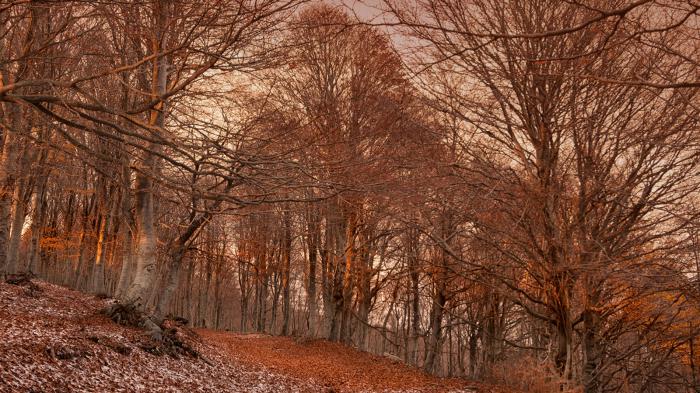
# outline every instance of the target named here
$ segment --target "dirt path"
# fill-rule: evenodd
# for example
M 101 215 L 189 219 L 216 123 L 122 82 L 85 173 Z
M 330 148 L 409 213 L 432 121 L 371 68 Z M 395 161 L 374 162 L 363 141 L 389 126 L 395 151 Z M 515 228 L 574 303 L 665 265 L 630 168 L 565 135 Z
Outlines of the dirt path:
M 197 331 L 206 342 L 226 350 L 238 361 L 249 367 L 266 367 L 274 372 L 303 380 L 313 380 L 322 391 L 332 392 L 389 391 L 414 392 L 476 392 L 475 384 L 456 379 L 444 379 L 431 376 L 404 364 L 387 358 L 355 350 L 342 345 L 321 340 L 298 342 L 291 338 L 254 334 L 246 335 L 201 329 Z M 481 393 L 489 390 L 478 389 Z

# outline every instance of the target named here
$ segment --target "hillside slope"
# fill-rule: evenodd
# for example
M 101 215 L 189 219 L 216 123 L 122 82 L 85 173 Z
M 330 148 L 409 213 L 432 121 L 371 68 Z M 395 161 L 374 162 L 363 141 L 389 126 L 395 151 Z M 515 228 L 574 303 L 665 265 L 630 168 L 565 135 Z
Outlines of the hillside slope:
M 0 392 L 256 392 L 342 392 L 371 391 L 454 392 L 481 392 L 496 391 L 457 380 L 444 380 L 427 375 L 396 362 L 323 341 L 297 343 L 293 339 L 260 335 L 243 335 L 205 330 L 195 332 L 183 330 L 187 342 L 200 353 L 202 357 L 158 355 L 152 341 L 140 330 L 117 325 L 99 312 L 109 301 L 34 280 L 31 285 L 0 284 Z

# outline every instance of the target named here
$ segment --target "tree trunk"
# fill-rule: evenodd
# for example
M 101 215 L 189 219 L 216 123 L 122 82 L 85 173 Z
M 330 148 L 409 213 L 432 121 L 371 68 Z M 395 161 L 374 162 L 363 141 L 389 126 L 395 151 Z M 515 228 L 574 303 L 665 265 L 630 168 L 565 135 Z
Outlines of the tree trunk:
M 105 266 L 107 254 L 107 239 L 111 237 L 113 216 L 116 214 L 116 210 L 117 204 L 111 201 L 104 202 L 109 206 L 102 220 L 98 234 L 96 252 L 95 256 L 94 279 L 93 288 L 96 293 L 101 294 L 106 294 L 105 278 Z M 102 196 L 106 199 L 110 197 L 107 194 Z
M 563 377 L 567 378 L 571 371 L 571 361 L 572 337 L 571 330 L 567 327 L 566 323 L 559 322 L 556 327 L 557 349 L 555 360 L 555 365 Z
M 358 298 L 356 302 L 358 306 L 357 318 L 358 322 L 357 334 L 358 346 L 365 351 L 369 350 L 368 334 L 369 316 L 376 291 L 372 289 L 372 285 L 374 252 L 371 246 L 372 232 L 366 227 L 360 233 L 361 243 L 358 250 L 356 263 L 358 261 L 357 272 L 357 278 Z
M 134 223 L 131 211 L 131 172 L 127 161 L 122 166 L 121 190 L 122 194 L 121 196 L 120 207 L 122 242 L 122 262 L 117 285 L 115 292 L 115 297 L 120 298 L 125 296 L 132 280 L 133 269 Z
M 557 291 L 555 303 L 557 305 L 558 313 L 556 317 L 557 351 L 555 358 L 555 364 L 563 377 L 567 379 L 571 378 L 572 369 L 573 327 L 570 314 L 568 295 L 568 290 L 564 284 L 559 284 Z M 555 282 L 563 283 L 566 278 L 558 278 Z
M 600 316 L 598 312 L 589 309 L 584 312 L 584 350 L 585 354 L 584 373 L 584 379 L 585 393 L 600 393 L 600 378 L 598 374 L 601 362 L 602 350 L 600 340 Z
M 331 248 L 333 244 L 331 240 L 333 236 L 332 232 L 333 230 L 330 224 L 330 220 L 327 220 L 326 225 L 324 244 L 324 248 L 321 254 L 321 281 L 322 289 L 323 311 L 323 335 L 328 339 L 330 339 L 333 328 L 333 317 L 335 313 L 334 304 L 332 300 L 333 284 L 332 253 Z
M 346 234 L 347 226 L 346 222 L 342 219 L 336 219 L 334 224 L 336 227 L 333 232 L 334 242 L 332 257 L 332 276 L 331 280 L 332 292 L 331 300 L 333 313 L 330 316 L 331 319 L 328 339 L 332 341 L 339 341 L 343 338 L 344 328 L 343 330 L 344 317 L 346 314 L 346 306 L 350 306 L 344 303 L 345 297 L 344 284 L 344 280 L 346 276 L 347 258 Z
M 603 352 L 601 338 L 602 317 L 600 313 L 597 309 L 599 305 L 600 291 L 589 277 L 586 281 L 587 291 L 587 306 L 583 313 L 583 340 L 582 344 L 584 353 L 583 377 L 584 381 L 584 389 L 585 393 L 599 393 L 602 391 L 601 380 L 599 373 L 602 361 Z
M 250 282 L 249 262 L 246 260 L 239 260 L 238 265 L 239 267 L 238 276 L 240 292 L 240 328 L 241 332 L 246 332 L 248 328 L 248 309 L 250 294 L 249 286 Z
M 168 248 L 169 252 L 169 265 L 167 268 L 167 276 L 163 284 L 162 289 L 155 310 L 155 314 L 157 318 L 162 318 L 170 302 L 175 291 L 179 285 L 182 267 L 182 262 L 184 255 L 188 248 L 190 243 L 196 238 L 199 232 L 211 218 L 213 214 L 212 211 L 219 208 L 223 201 L 217 200 L 204 212 L 197 215 L 195 210 L 192 213 L 192 219 L 186 229 L 172 242 Z M 208 274 L 207 289 L 211 273 L 208 269 Z M 232 186 L 230 182 L 225 190 L 228 191 Z
M 283 313 L 282 335 L 288 335 L 289 333 L 290 305 L 291 307 L 290 300 L 290 268 L 292 248 L 292 234 L 291 219 L 288 211 L 285 211 L 283 216 L 284 222 L 284 231 L 282 249 L 282 279 Z
M 221 287 L 223 279 L 223 272 L 224 256 L 225 250 L 222 250 L 220 255 L 217 256 L 217 263 L 215 275 L 214 290 L 214 310 L 213 321 L 215 329 L 220 329 L 221 321 L 222 298 L 222 294 Z
M 445 285 L 442 279 L 437 285 L 433 298 L 432 306 L 430 314 L 429 327 L 429 333 L 428 342 L 426 346 L 426 353 L 424 365 L 423 367 L 426 372 L 433 373 L 436 371 L 437 359 L 442 341 L 442 321 L 446 302 L 445 289 Z
M 418 341 L 420 333 L 420 306 L 419 283 L 418 246 L 418 230 L 409 229 L 408 250 L 408 266 L 410 279 L 411 309 L 411 319 L 410 344 L 407 350 L 409 354 L 409 364 L 416 365 L 418 360 Z
M 16 164 L 16 139 L 12 133 L 6 128 L 2 128 L 3 132 L 3 140 L 2 150 L 0 158 L 0 273 L 9 269 L 8 253 L 12 215 L 12 203 L 15 186 L 15 171 L 14 167 Z M 12 103 L 4 103 L 5 118 L 10 114 L 18 117 L 16 104 Z M 3 83 L 8 84 L 6 76 L 3 72 Z
M 39 269 L 41 252 L 40 242 L 46 219 L 46 186 L 48 175 L 44 175 L 39 184 L 35 194 L 33 200 L 31 232 L 30 249 L 28 253 L 28 263 L 26 268 L 29 272 L 38 273 Z
M 308 254 L 308 266 L 307 287 L 306 285 L 308 314 L 307 325 L 307 335 L 310 337 L 317 337 L 318 312 L 316 283 L 318 256 L 318 250 L 320 239 L 320 227 L 315 212 L 311 212 L 309 220 L 307 240 Z
M 105 244 L 106 234 L 109 228 L 109 217 L 105 215 L 101 220 L 98 231 L 95 254 L 95 260 L 93 274 L 92 287 L 95 293 L 105 293 L 105 279 L 104 262 L 106 246 Z
M 261 262 L 262 264 L 260 268 L 256 300 L 256 309 L 257 313 L 256 318 L 256 332 L 264 332 L 266 325 L 267 305 L 268 287 L 269 283 L 268 280 L 269 276 L 267 272 L 266 259 L 267 255 L 264 255 Z M 266 254 L 263 250 L 262 254 Z
M 16 186 L 13 199 L 13 212 L 12 223 L 8 248 L 7 252 L 8 266 L 9 273 L 16 273 L 25 266 L 20 260 L 20 244 L 26 218 L 27 198 L 29 192 L 28 187 L 25 182 L 16 182 Z
M 159 165 L 156 153 L 159 149 L 159 144 L 151 143 L 143 161 L 143 168 L 137 173 L 136 182 L 136 225 L 138 230 L 135 273 L 133 281 L 126 292 L 125 298 L 128 302 L 132 302 L 139 308 L 145 311 L 150 294 L 156 282 L 157 266 L 157 239 L 154 220 L 155 211 L 153 194 L 154 188 L 152 176 L 156 175 Z M 156 2 L 156 36 L 153 44 L 154 53 L 158 53 L 165 49 L 165 31 L 169 18 L 168 11 L 170 3 L 166 0 Z M 168 71 L 168 63 L 166 55 L 162 55 L 153 63 L 153 98 L 163 97 L 167 91 Z M 163 99 L 151 113 L 149 124 L 162 129 L 165 123 L 166 103 Z
M 185 248 L 184 244 L 177 244 L 170 248 L 169 256 L 170 262 L 164 285 L 157 303 L 154 314 L 159 319 L 163 319 L 164 316 L 173 294 L 177 288 L 178 285 Z

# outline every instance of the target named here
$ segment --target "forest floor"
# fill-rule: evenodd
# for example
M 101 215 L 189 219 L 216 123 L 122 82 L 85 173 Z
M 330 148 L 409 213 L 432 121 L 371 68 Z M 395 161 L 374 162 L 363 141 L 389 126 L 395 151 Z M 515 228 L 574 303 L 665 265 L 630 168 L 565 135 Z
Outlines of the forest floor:
M 201 357 L 160 355 L 147 334 L 139 329 L 117 325 L 100 312 L 110 301 L 33 279 L 32 284 L 16 285 L 0 283 L 0 392 L 188 392 L 457 392 L 501 393 L 500 389 L 456 379 L 442 379 L 430 376 L 396 361 L 320 340 L 302 342 L 289 338 L 260 335 L 244 335 L 218 331 L 181 329 L 178 333 L 186 343 L 199 352 Z

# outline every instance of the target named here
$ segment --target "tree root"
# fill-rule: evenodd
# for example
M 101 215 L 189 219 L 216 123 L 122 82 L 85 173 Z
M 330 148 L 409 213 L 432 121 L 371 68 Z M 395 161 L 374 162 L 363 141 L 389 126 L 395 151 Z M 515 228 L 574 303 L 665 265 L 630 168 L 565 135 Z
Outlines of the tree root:
M 63 360 L 70 360 L 89 356 L 93 354 L 89 349 L 77 347 L 76 346 L 58 345 L 59 344 L 45 348 L 45 353 L 49 356 L 56 359 Z
M 147 352 L 157 356 L 168 355 L 177 359 L 184 357 L 200 359 L 211 365 L 190 343 L 198 335 L 184 326 L 188 321 L 183 318 L 171 318 L 160 320 L 143 312 L 133 303 L 125 303 L 115 302 L 105 309 L 104 313 L 117 323 L 122 325 L 136 327 L 147 330 L 150 337 L 137 346 Z
M 13 285 L 25 287 L 29 296 L 36 296 L 37 294 L 42 292 L 42 290 L 39 286 L 32 282 L 32 279 L 36 277 L 33 273 L 29 272 L 23 272 L 25 273 L 8 274 L 5 279 L 6 283 Z
M 146 315 L 138 309 L 134 303 L 125 303 L 115 302 L 102 311 L 116 323 L 120 325 L 127 326 L 137 327 L 141 328 L 145 327 L 143 321 Z
M 109 337 L 89 336 L 88 339 L 93 342 L 104 346 L 120 354 L 127 356 L 131 354 L 133 348 L 128 346 L 113 339 Z

